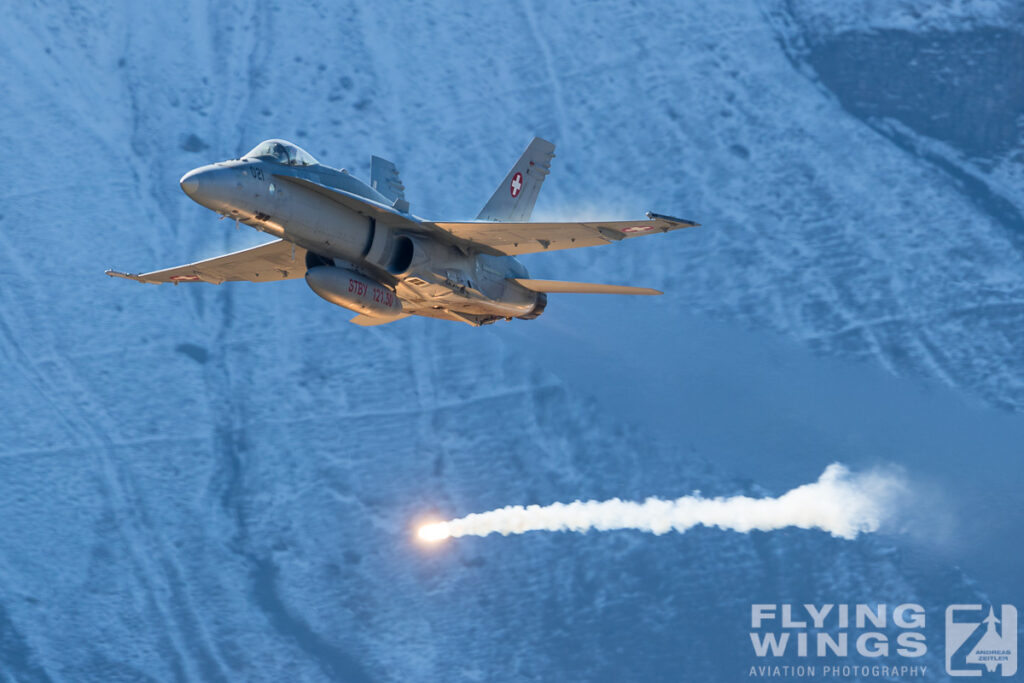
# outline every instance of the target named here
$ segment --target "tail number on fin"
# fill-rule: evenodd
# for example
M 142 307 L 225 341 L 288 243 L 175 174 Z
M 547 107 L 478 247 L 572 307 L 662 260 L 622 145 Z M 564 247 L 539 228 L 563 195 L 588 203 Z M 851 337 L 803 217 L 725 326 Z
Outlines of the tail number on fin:
M 510 186 L 510 192 L 513 199 L 519 195 L 523 185 L 522 180 L 522 173 L 516 172 L 511 181 Z

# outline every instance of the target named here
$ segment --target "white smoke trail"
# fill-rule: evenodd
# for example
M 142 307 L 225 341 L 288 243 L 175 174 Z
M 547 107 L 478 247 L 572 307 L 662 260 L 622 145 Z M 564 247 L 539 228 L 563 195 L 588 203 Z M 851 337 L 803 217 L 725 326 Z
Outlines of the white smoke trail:
M 633 529 L 660 535 L 672 530 L 682 533 L 697 525 L 746 532 L 753 530 L 767 531 L 791 526 L 806 529 L 819 528 L 841 538 L 852 539 L 862 532 L 875 532 L 892 511 L 897 497 L 906 490 L 902 478 L 894 473 L 871 472 L 852 475 L 844 465 L 833 463 L 827 467 L 817 482 L 797 487 L 776 498 L 754 498 L 743 496 L 709 499 L 696 495 L 670 500 L 650 498 L 641 503 L 614 499 L 606 501 L 580 501 L 547 505 L 511 506 L 448 521 L 425 524 L 418 531 L 421 540 L 436 541 L 469 535 L 484 536 L 492 533 L 519 534 L 529 531 L 573 531 Z

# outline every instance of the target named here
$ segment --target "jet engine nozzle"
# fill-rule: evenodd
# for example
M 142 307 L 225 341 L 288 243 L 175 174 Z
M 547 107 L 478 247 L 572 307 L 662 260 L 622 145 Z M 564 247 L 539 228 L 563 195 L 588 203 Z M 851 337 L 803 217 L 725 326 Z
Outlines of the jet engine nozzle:
M 377 318 L 396 318 L 402 315 L 402 303 L 393 290 L 380 283 L 365 277 L 349 269 L 328 265 L 319 265 L 308 269 L 305 276 L 308 286 L 318 295 L 329 302 L 355 312 Z
M 532 320 L 538 318 L 545 310 L 548 300 L 546 293 L 540 292 L 537 295 L 535 304 L 528 314 L 517 316 L 521 319 L 526 320 Z

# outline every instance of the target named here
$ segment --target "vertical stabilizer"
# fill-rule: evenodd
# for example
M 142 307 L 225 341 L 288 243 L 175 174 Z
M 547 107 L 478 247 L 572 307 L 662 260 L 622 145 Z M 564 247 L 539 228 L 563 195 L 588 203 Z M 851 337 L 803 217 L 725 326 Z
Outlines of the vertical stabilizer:
M 403 212 L 408 212 L 409 205 L 404 196 L 404 186 L 399 177 L 398 169 L 391 161 L 375 156 L 371 156 L 371 187 L 392 201 L 393 207 Z
M 554 156 L 554 144 L 541 138 L 534 138 L 523 154 L 509 172 L 477 217 L 477 220 L 517 222 L 528 221 L 530 217 L 542 184 L 550 169 L 550 161 Z

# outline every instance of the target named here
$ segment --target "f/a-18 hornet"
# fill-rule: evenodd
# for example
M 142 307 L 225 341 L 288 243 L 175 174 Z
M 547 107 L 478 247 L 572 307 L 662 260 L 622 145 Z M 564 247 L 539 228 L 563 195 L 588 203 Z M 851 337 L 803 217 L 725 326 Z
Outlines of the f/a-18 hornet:
M 689 221 L 648 212 L 646 220 L 546 223 L 528 221 L 555 152 L 553 143 L 535 137 L 473 222 L 429 221 L 412 215 L 395 164 L 372 156 L 369 186 L 345 171 L 323 165 L 294 144 L 278 139 L 264 141 L 241 158 L 196 168 L 179 180 L 186 195 L 208 209 L 279 238 L 266 244 L 187 265 L 140 274 L 106 271 L 108 275 L 150 283 L 251 281 L 266 282 L 304 277 L 310 288 L 323 299 L 357 313 L 351 322 L 366 326 L 379 325 L 413 315 L 461 321 L 477 327 L 501 319 L 535 319 L 545 310 L 548 293 L 661 294 L 658 290 L 624 286 L 531 279 L 516 255 L 608 244 L 633 237 L 698 225 Z

